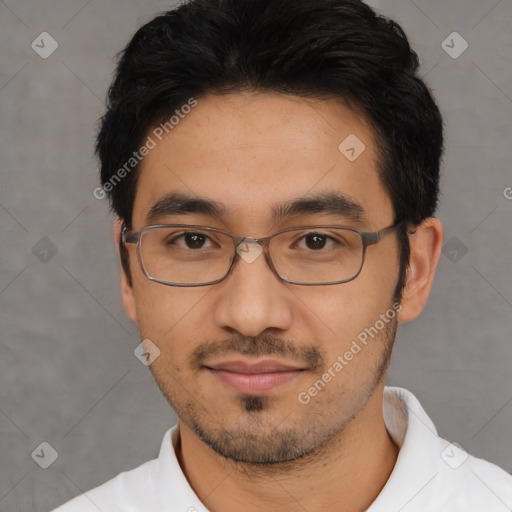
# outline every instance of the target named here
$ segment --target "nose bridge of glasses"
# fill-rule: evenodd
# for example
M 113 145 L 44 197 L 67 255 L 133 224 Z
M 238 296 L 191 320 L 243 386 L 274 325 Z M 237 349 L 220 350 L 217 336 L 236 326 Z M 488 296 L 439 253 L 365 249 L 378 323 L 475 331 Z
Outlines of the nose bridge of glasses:
M 235 250 L 237 255 L 247 263 L 252 263 L 258 259 L 263 252 L 265 255 L 265 259 L 271 268 L 273 267 L 268 250 L 269 243 L 271 237 L 259 238 L 258 239 L 249 237 L 244 238 L 240 237 L 233 237 L 233 241 L 235 242 Z
M 246 242 L 248 243 L 257 244 L 262 246 L 268 246 L 268 242 L 269 243 L 272 236 L 256 238 L 247 236 L 247 237 L 242 236 L 230 235 L 230 236 L 233 241 L 235 245 L 235 247 L 237 247 L 242 243 Z

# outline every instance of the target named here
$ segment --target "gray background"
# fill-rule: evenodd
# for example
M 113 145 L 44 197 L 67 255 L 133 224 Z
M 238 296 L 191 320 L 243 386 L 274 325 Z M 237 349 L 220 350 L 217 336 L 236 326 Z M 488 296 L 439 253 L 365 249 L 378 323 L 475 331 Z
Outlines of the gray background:
M 171 5 L 161 0 L 7 0 L 0 3 L 0 263 L 0 511 L 47 511 L 68 499 L 156 456 L 164 432 L 175 423 L 175 416 L 153 382 L 149 370 L 134 357 L 133 350 L 139 343 L 138 332 L 125 315 L 119 298 L 119 268 L 112 240 L 112 220 L 105 202 L 94 198 L 92 192 L 97 185 L 97 165 L 92 155 L 95 130 L 114 66 L 113 58 L 140 24 Z M 423 74 L 438 100 L 446 121 L 447 149 L 443 167 L 441 204 L 438 214 L 445 226 L 445 248 L 427 308 L 417 321 L 400 326 L 388 384 L 406 387 L 416 394 L 446 440 L 458 441 L 466 450 L 512 471 L 512 443 L 511 316 L 512 312 L 511 231 L 512 196 L 511 149 L 512 117 L 512 0 L 393 0 L 373 4 L 401 23 L 421 57 Z M 40 468 L 30 455 L 45 440 L 58 452 L 58 459 L 47 469 Z M 30 47 L 42 31 L 48 31 L 60 46 L 45 60 Z M 469 48 L 456 60 L 443 49 L 442 42 L 455 30 L 469 43 Z M 454 52 L 461 48 L 458 40 L 447 39 Z

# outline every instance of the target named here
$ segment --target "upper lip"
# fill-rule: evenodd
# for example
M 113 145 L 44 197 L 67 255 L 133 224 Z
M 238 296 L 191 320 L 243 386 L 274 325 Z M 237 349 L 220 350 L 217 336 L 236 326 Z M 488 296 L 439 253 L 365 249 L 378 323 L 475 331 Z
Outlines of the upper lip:
M 205 365 L 209 369 L 229 371 L 231 372 L 249 374 L 266 373 L 304 370 L 304 368 L 285 363 L 275 360 L 266 359 L 255 362 L 249 362 L 241 360 L 234 360 Z

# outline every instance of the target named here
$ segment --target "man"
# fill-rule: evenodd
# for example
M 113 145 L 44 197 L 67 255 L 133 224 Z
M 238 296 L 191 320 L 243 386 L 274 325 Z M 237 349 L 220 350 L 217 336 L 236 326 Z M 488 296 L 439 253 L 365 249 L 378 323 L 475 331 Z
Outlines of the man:
M 439 167 L 443 144 L 442 119 L 427 87 L 417 76 L 418 60 L 400 27 L 357 0 L 192 0 L 146 24 L 136 33 L 120 60 L 97 142 L 103 184 L 94 194 L 108 196 L 116 216 L 115 233 L 122 264 L 122 299 L 129 317 L 139 325 L 143 347 L 155 380 L 180 419 L 164 436 L 159 457 L 119 476 L 56 509 L 60 512 L 85 511 L 333 511 L 504 511 L 512 508 L 512 477 L 498 467 L 470 456 L 441 438 L 415 397 L 405 389 L 385 387 L 385 378 L 398 323 L 416 319 L 427 302 L 442 247 L 443 227 L 434 215 L 438 199 Z

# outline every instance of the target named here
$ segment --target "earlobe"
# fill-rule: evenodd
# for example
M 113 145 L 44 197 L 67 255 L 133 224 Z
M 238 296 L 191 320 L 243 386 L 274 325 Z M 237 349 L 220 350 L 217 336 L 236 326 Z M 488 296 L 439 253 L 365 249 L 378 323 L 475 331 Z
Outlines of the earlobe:
M 128 282 L 127 276 L 121 266 L 121 292 L 124 308 L 128 316 L 134 323 L 138 323 L 137 311 L 134 291 L 133 287 Z
M 128 278 L 122 264 L 119 250 L 120 252 L 121 231 L 123 223 L 123 219 L 116 219 L 114 226 L 114 240 L 119 254 L 121 286 L 121 295 L 124 308 L 128 316 L 134 323 L 138 323 L 136 303 L 133 286 L 129 282 Z
M 434 277 L 440 257 L 443 239 L 443 228 L 440 220 L 435 217 L 430 217 L 422 222 L 409 237 L 411 251 L 405 286 L 403 291 L 401 303 L 402 309 L 397 316 L 399 322 L 408 322 L 418 317 L 423 310 L 428 300 Z

